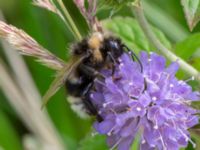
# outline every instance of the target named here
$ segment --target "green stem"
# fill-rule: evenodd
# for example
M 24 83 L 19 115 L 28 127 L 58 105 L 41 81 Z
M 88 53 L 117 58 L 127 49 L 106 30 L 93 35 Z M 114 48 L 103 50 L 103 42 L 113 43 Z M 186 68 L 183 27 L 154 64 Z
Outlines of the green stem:
M 181 58 L 177 56 L 168 49 L 159 41 L 154 33 L 151 28 L 148 22 L 145 17 L 142 6 L 140 0 L 136 1 L 138 2 L 132 4 L 132 9 L 138 22 L 143 30 L 146 36 L 151 43 L 163 54 L 170 60 L 173 61 L 177 61 L 179 64 L 181 69 L 191 76 L 194 76 L 197 81 L 200 82 L 200 74 L 197 70 L 182 59 Z
M 78 29 L 71 16 L 65 6 L 62 0 L 57 0 L 57 1 L 60 6 L 60 7 L 62 10 L 69 23 L 70 26 L 75 34 L 77 39 L 80 40 L 82 40 L 82 37 Z
M 58 11 L 58 14 L 63 21 L 64 23 L 73 35 L 75 38 L 76 36 L 76 35 L 72 29 L 67 21 L 60 11 Z

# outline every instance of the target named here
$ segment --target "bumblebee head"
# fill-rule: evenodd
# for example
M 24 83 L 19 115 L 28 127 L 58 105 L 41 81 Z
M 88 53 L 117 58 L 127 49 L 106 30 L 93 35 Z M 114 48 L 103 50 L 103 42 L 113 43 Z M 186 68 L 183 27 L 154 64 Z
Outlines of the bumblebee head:
M 118 58 L 123 53 L 123 49 L 122 45 L 121 40 L 118 39 L 113 37 L 109 37 L 105 39 L 104 42 L 104 48 L 103 46 L 104 53 L 106 53 L 110 52 L 114 58 Z
M 109 53 L 114 57 L 112 58 L 117 58 L 122 55 L 123 51 L 123 47 L 121 42 L 122 41 L 116 38 L 111 36 L 107 36 L 107 37 L 103 35 L 103 34 L 99 32 L 94 32 L 88 40 L 88 46 L 91 51 L 92 55 L 92 57 L 95 63 L 103 62 L 106 57 L 107 57 L 109 51 Z

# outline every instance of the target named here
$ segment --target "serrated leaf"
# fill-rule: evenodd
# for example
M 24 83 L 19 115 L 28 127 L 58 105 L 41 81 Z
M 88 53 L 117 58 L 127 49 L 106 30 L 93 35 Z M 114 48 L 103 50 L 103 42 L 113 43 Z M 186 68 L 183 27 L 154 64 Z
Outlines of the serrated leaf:
M 78 149 L 79 150 L 107 150 L 109 149 L 107 145 L 106 144 L 106 137 L 102 135 L 97 134 L 95 135 L 89 134 L 91 135 L 86 136 L 85 139 L 82 140 Z
M 181 0 L 181 4 L 182 4 L 186 19 L 189 27 L 192 32 L 193 29 L 197 24 L 200 20 L 200 1 L 198 0 Z
M 116 17 L 114 18 L 105 20 L 102 22 L 104 27 L 108 30 L 114 33 L 118 37 L 120 37 L 125 44 L 130 48 L 132 49 L 137 53 L 141 50 L 145 50 L 150 51 L 155 49 L 152 45 L 148 40 L 144 34 L 141 28 L 135 19 L 128 17 L 124 18 L 120 17 Z M 167 48 L 171 48 L 171 44 L 170 43 L 165 36 L 161 31 L 153 27 L 152 28 L 158 38 Z

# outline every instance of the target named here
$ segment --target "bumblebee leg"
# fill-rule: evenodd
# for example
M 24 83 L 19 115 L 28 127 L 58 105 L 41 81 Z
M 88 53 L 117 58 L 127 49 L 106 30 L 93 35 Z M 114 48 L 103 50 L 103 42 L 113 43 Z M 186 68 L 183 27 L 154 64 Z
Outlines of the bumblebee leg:
M 107 52 L 108 55 L 112 61 L 113 62 L 112 67 L 112 75 L 113 75 L 115 71 L 115 67 L 117 63 L 112 54 L 110 53 L 112 52 Z
M 108 55 L 116 66 L 117 63 L 110 51 L 106 53 L 108 54 Z
M 129 49 L 126 45 L 122 45 L 123 48 L 126 48 L 131 55 L 133 60 L 136 60 L 134 59 L 135 57 L 138 62 L 141 68 L 141 72 L 143 72 L 143 67 L 141 62 L 135 53 Z
M 87 96 L 87 94 L 91 89 L 93 85 L 93 82 L 92 82 L 88 84 L 85 88 L 83 92 L 84 97 L 86 94 Z
M 93 78 L 96 77 L 100 77 L 104 79 L 105 77 L 105 76 L 93 68 L 89 66 L 82 64 L 80 66 L 82 72 L 86 75 Z
M 84 105 L 86 106 L 87 110 L 89 110 L 89 112 L 88 113 L 92 115 L 96 116 L 96 118 L 99 122 L 103 121 L 102 117 L 98 114 L 97 110 L 91 101 L 90 95 L 90 91 L 93 86 L 93 82 L 89 84 L 88 85 L 84 90 L 83 93 L 83 99 L 82 97 Z
M 83 101 L 83 102 L 89 111 L 89 113 L 93 115 L 97 115 L 97 112 L 95 108 L 90 99 L 90 91 L 93 86 L 93 82 L 89 84 L 88 85 L 85 89 L 84 89 L 82 97 Z
M 91 81 L 84 78 L 79 78 L 75 81 L 71 80 L 67 80 L 65 83 L 65 88 L 66 86 L 67 92 L 71 95 L 72 95 L 76 97 L 80 97 L 82 95 L 83 91 L 83 89 L 87 86 L 90 81 L 91 83 Z

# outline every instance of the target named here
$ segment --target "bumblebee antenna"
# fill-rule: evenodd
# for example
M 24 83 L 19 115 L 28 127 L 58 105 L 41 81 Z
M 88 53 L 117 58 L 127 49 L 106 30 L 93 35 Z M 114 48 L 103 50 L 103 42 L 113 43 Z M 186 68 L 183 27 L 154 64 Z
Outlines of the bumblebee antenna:
M 139 64 L 141 68 L 141 72 L 143 72 L 143 68 L 142 64 L 140 60 L 135 53 L 131 50 L 125 45 L 123 43 L 122 47 L 127 49 L 128 51 L 131 55 L 132 55 L 133 61 L 135 57 L 136 59 Z

